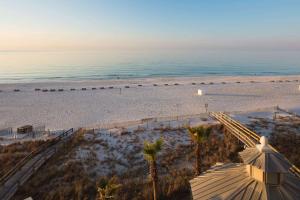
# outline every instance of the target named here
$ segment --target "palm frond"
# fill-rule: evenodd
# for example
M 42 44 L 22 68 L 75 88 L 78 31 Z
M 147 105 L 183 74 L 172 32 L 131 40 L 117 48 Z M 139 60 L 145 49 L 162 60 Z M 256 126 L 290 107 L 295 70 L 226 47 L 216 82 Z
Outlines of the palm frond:
M 192 140 L 195 141 L 197 141 L 197 138 L 195 134 L 195 128 L 188 127 L 188 131 Z
M 188 129 L 188 133 L 189 131 L 192 140 L 198 143 L 202 143 L 206 141 L 209 137 L 211 132 L 212 132 L 212 128 L 210 127 L 203 126 L 199 126 L 197 127 L 189 127 Z
M 98 186 L 97 190 L 100 198 L 100 200 L 105 199 L 110 199 L 114 197 L 114 195 L 118 189 L 122 186 L 121 184 L 117 184 L 117 178 L 115 177 L 110 178 L 112 179 L 102 178 L 98 181 L 97 188 Z
M 163 144 L 163 140 L 161 139 L 156 140 L 154 143 L 151 143 L 147 141 L 144 142 L 144 147 L 143 152 L 146 159 L 151 161 L 155 160 L 156 154 L 160 151 L 161 151 L 162 146 Z

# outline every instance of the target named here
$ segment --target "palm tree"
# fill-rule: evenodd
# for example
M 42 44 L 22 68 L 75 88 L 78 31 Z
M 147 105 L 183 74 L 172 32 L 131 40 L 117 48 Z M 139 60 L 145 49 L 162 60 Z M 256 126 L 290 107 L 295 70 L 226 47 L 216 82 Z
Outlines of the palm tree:
M 189 127 L 188 130 L 190 134 L 192 140 L 196 145 L 195 153 L 196 155 L 196 174 L 197 176 L 200 175 L 201 171 L 201 146 L 204 142 L 208 140 L 209 137 L 212 130 L 211 127 L 201 126 L 197 127 L 192 127 L 194 128 Z
M 156 156 L 158 153 L 162 148 L 163 140 L 161 139 L 159 139 L 155 141 L 157 142 L 152 143 L 145 141 L 143 151 L 145 159 L 149 162 L 151 179 L 153 187 L 153 199 L 156 200 L 157 198 L 157 188 L 158 176 L 157 171 Z
M 121 185 L 116 183 L 116 177 L 112 177 L 111 179 L 103 178 L 100 179 L 97 185 L 97 189 L 99 197 L 99 200 L 101 200 L 114 199 L 114 195 Z

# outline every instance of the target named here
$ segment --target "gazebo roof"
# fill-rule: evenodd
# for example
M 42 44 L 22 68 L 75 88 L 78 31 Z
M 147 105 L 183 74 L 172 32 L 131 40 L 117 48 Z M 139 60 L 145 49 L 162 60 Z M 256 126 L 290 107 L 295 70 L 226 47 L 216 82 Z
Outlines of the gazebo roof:
M 249 164 L 258 168 L 266 172 L 283 173 L 287 173 L 292 166 L 286 159 L 282 154 L 274 152 L 275 151 L 269 152 L 261 152 L 256 148 L 248 148 L 243 151 L 239 153 L 242 159 L 245 164 Z
M 243 151 L 239 153 L 245 164 L 249 164 L 258 168 L 268 173 L 287 173 L 292 166 L 286 159 L 284 156 L 273 149 L 269 146 L 267 138 L 263 136 L 263 137 L 260 138 L 260 144 L 256 145 L 256 147 L 252 148 L 247 148 Z
M 260 141 L 261 144 L 256 146 L 255 148 L 248 148 L 241 152 L 240 154 L 244 162 L 240 164 L 236 163 L 223 164 L 214 166 L 209 170 L 190 181 L 191 188 L 194 200 L 214 199 L 221 200 L 230 200 L 247 200 L 251 199 L 256 200 L 267 200 L 271 199 L 286 200 L 296 200 L 300 199 L 300 179 L 289 172 L 291 165 L 281 154 L 271 148 L 268 144 L 267 138 L 262 137 Z
M 278 199 L 279 200 L 293 200 L 300 199 L 300 180 L 294 176 L 288 173 L 282 175 L 282 181 L 280 185 L 274 185 L 266 184 L 251 177 L 249 175 L 247 171 L 247 165 L 243 164 L 235 164 L 232 163 L 218 166 L 212 168 L 206 172 L 190 181 L 193 197 L 194 200 L 212 199 L 225 200 L 247 200 L 251 199 L 256 200 Z

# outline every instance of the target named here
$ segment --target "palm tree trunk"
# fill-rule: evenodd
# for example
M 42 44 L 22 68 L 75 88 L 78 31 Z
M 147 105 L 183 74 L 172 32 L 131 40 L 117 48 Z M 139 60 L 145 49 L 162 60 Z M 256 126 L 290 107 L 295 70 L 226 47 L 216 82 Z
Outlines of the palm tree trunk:
M 197 143 L 196 148 L 196 174 L 197 176 L 201 174 L 201 144 Z
M 155 159 L 153 162 L 152 160 L 150 167 L 151 165 L 150 173 L 151 173 L 153 188 L 153 199 L 156 200 L 157 200 L 157 183 L 158 179 L 156 162 Z

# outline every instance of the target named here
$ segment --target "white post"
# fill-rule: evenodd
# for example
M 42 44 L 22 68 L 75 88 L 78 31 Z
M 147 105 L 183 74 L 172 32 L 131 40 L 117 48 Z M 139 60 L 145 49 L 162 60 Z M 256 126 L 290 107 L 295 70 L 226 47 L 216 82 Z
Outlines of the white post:
M 198 94 L 197 92 L 198 96 L 202 96 L 203 94 L 202 90 L 200 89 L 198 89 Z

